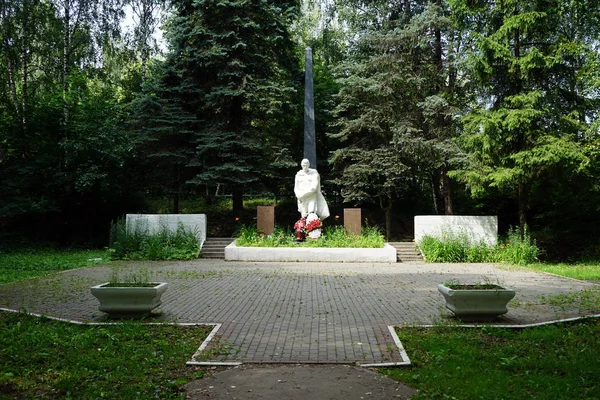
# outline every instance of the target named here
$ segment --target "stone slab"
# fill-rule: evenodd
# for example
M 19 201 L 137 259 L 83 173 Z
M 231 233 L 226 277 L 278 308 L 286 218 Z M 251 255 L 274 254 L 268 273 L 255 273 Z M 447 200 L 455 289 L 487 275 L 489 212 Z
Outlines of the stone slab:
M 225 260 L 230 261 L 263 261 L 286 262 L 300 262 L 304 261 L 319 262 L 396 262 L 396 249 L 390 245 L 386 243 L 383 248 L 321 248 L 299 247 L 295 248 L 285 247 L 272 247 L 268 248 L 262 247 L 238 247 L 234 241 L 225 248 Z
M 206 239 L 207 227 L 207 218 L 205 214 L 126 214 L 126 230 L 141 229 L 147 229 L 151 233 L 155 233 L 165 228 L 169 231 L 176 231 L 181 222 L 185 228 L 193 230 L 198 238 L 201 248 Z
M 344 208 L 344 227 L 347 233 L 355 235 L 360 236 L 362 232 L 361 217 L 361 208 Z
M 307 46 L 305 53 L 306 68 L 305 75 L 305 90 L 304 113 L 304 158 L 308 159 L 313 168 L 317 169 L 316 150 L 316 138 L 315 121 L 314 98 L 313 75 L 312 49 Z
M 270 235 L 274 232 L 275 216 L 275 206 L 257 206 L 257 233 L 265 235 Z
M 497 244 L 498 230 L 498 220 L 497 216 L 462 216 L 454 215 L 450 216 L 428 215 L 414 216 L 414 230 L 415 240 L 418 244 L 424 236 L 442 237 L 445 234 L 467 234 L 473 241 L 478 242 L 482 240 L 491 245 Z

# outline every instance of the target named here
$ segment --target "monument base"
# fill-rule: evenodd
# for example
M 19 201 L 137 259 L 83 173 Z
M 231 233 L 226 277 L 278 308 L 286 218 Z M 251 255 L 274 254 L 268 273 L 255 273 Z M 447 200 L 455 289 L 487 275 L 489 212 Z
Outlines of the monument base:
M 225 248 L 225 261 L 251 261 L 284 262 L 301 262 L 305 261 L 316 262 L 391 262 L 395 263 L 397 257 L 395 248 L 386 243 L 383 248 L 326 248 L 304 247 L 239 247 L 233 242 Z

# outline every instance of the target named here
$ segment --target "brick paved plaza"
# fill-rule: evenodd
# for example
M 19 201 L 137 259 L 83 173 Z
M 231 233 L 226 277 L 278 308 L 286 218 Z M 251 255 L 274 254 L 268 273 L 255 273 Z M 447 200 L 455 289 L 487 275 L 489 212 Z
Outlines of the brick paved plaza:
M 147 267 L 153 280 L 168 281 L 169 288 L 162 298 L 163 304 L 155 321 L 209 323 L 222 324 L 211 345 L 221 351 L 211 353 L 212 361 L 269 362 L 383 363 L 403 361 L 387 326 L 396 325 L 420 325 L 453 322 L 435 285 L 451 279 L 458 279 L 462 282 L 490 280 L 515 289 L 517 301 L 509 304 L 509 313 L 495 323 L 521 325 L 581 315 L 579 310 L 555 310 L 541 303 L 544 296 L 580 291 L 596 286 L 590 283 L 515 268 L 499 267 L 490 264 L 362 263 L 254 263 L 199 260 L 190 262 L 140 262 L 122 263 L 124 276 L 138 268 Z M 0 286 L 0 307 L 86 322 L 106 320 L 105 315 L 97 310 L 98 302 L 90 293 L 89 287 L 109 280 L 112 271 L 108 267 L 98 266 L 64 272 L 47 278 L 36 279 Z

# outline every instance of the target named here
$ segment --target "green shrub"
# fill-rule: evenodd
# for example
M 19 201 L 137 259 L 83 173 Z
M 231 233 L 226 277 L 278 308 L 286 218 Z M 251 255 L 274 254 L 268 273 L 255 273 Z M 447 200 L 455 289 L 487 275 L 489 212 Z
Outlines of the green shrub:
M 537 260 L 538 249 L 536 244 L 530 237 L 525 228 L 525 234 L 522 240 L 518 229 L 511 228 L 507 238 L 498 245 L 489 245 L 483 241 L 477 242 L 471 241 L 467 234 L 442 234 L 441 238 L 430 236 L 424 236 L 419 244 L 420 248 L 427 262 L 467 262 L 471 263 L 486 262 L 504 262 L 517 265 L 522 265 L 530 263 Z
M 482 256 L 489 253 L 487 246 L 484 242 L 479 243 L 472 246 L 466 234 L 454 235 L 446 234 L 440 239 L 430 236 L 423 237 L 419 245 L 427 261 L 432 262 L 482 262 Z
M 524 236 L 522 239 L 518 229 L 510 229 L 505 243 L 499 246 L 500 257 L 501 261 L 518 265 L 522 265 L 534 262 L 537 260 L 538 253 L 538 249 L 535 241 L 532 241 L 526 226 L 524 232 Z
M 124 220 L 120 220 L 111 225 L 110 242 L 111 259 L 138 260 L 189 260 L 197 257 L 200 248 L 196 232 L 185 227 L 180 222 L 176 231 L 169 231 L 166 227 L 162 227 L 160 231 L 151 234 L 147 226 L 141 225 L 137 225 L 128 230 Z

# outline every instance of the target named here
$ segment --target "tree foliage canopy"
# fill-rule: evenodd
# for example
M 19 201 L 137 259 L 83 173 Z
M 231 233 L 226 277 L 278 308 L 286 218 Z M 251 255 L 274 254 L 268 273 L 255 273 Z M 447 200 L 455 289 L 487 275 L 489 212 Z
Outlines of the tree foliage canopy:
M 581 0 L 469 1 L 465 0 L 405 1 L 361 0 L 172 0 L 17 0 L 0 2 L 0 230 L 7 237 L 17 236 L 21 226 L 31 235 L 65 241 L 107 234 L 108 220 L 122 213 L 147 211 L 149 198 L 168 197 L 177 213 L 181 197 L 211 199 L 217 191 L 233 195 L 234 217 L 240 217 L 244 192 L 267 193 L 293 198 L 290 181 L 302 155 L 303 49 L 313 48 L 318 165 L 325 193 L 340 206 L 359 205 L 384 216 L 388 237 L 398 233 L 393 229 L 417 213 L 500 214 L 502 229 L 526 223 L 548 249 L 562 243 L 570 248 L 597 248 L 589 227 L 600 222 L 599 114 L 600 106 L 600 11 L 597 4 Z M 123 32 L 122 23 L 127 8 L 134 14 L 132 32 Z M 158 46 L 151 35 L 161 22 L 166 45 Z M 38 219 L 43 230 L 31 228 Z

